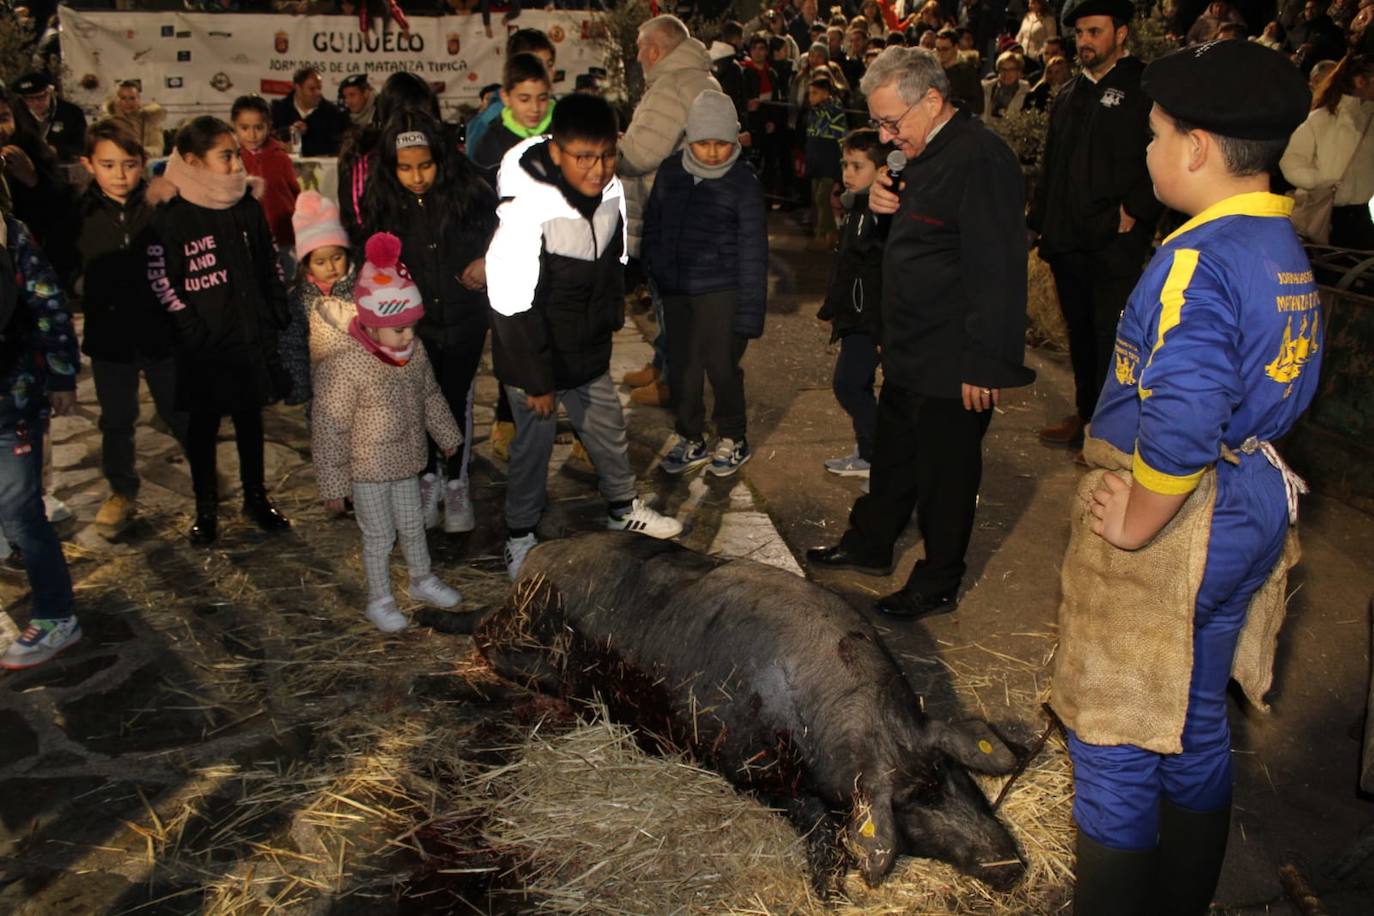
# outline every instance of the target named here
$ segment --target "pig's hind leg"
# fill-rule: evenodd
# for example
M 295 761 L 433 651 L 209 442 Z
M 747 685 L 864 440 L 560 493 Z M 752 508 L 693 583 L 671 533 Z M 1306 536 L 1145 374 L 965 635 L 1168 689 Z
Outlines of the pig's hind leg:
M 803 836 L 806 842 L 808 868 L 813 891 L 822 900 L 829 899 L 839 893 L 849 859 L 842 842 L 844 824 L 842 819 L 829 809 L 819 797 L 811 795 L 798 795 L 785 800 L 780 806 Z

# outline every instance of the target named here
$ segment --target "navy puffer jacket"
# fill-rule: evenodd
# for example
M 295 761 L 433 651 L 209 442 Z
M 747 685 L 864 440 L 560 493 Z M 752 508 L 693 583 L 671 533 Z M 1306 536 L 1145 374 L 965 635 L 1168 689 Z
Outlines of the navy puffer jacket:
M 758 338 L 763 331 L 766 306 L 768 248 L 766 211 L 760 182 L 742 156 L 722 178 L 697 181 L 683 166 L 683 150 L 668 157 L 659 168 L 644 218 L 643 253 L 648 271 L 662 296 L 693 296 L 729 290 L 737 291 L 734 332 L 746 338 Z

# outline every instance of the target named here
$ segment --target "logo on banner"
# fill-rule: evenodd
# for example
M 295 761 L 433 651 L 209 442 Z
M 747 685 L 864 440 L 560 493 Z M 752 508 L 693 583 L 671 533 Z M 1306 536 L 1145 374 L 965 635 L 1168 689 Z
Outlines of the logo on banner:
M 168 89 L 179 89 L 183 88 L 184 82 L 182 77 L 178 76 L 167 76 L 165 79 L 165 87 Z
M 214 74 L 209 82 L 211 87 L 221 92 L 224 92 L 232 88 L 233 84 L 229 76 L 225 72 L 221 71 Z
M 460 35 L 456 33 L 448 33 L 446 40 L 447 53 L 452 56 L 459 54 L 461 46 Z
M 206 35 L 211 38 L 224 39 L 233 38 L 233 32 L 219 31 L 210 31 Z
M 175 33 L 175 28 L 171 25 L 165 25 L 160 27 L 160 36 L 164 38 L 174 37 Z
M 548 36 L 553 43 L 560 44 L 565 40 L 566 36 L 564 29 L 560 26 L 555 25 L 549 29 Z
M 279 31 L 275 34 L 274 43 L 274 49 L 277 54 L 286 54 L 289 50 L 289 36 L 287 32 L 283 31 Z
M 178 50 L 176 56 L 177 62 L 191 62 L 191 50 Z

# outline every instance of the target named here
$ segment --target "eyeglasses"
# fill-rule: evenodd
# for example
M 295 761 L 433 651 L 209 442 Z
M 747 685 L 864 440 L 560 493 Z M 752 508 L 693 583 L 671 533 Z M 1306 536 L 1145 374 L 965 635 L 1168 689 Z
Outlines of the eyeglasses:
M 599 163 L 609 167 L 613 167 L 618 157 L 618 150 L 614 149 L 601 153 L 573 153 L 560 143 L 558 148 L 572 158 L 577 167 L 583 171 L 589 171 Z
M 885 130 L 889 133 L 895 135 L 898 133 L 901 123 L 905 118 L 920 102 L 918 99 L 918 102 L 914 103 L 896 119 L 884 119 L 880 118 L 872 119 L 868 122 L 871 128 L 881 130 Z

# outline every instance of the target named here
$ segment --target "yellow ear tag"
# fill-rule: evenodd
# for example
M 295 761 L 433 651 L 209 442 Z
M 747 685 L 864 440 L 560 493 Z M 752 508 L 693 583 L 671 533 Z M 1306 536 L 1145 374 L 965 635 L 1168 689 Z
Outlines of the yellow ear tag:
M 978 747 L 981 752 L 985 754 L 991 754 L 993 750 L 991 743 L 985 739 L 981 739 L 978 743 Z
M 860 834 L 866 838 L 873 838 L 876 834 L 876 828 L 871 818 L 866 820 L 860 829 Z

